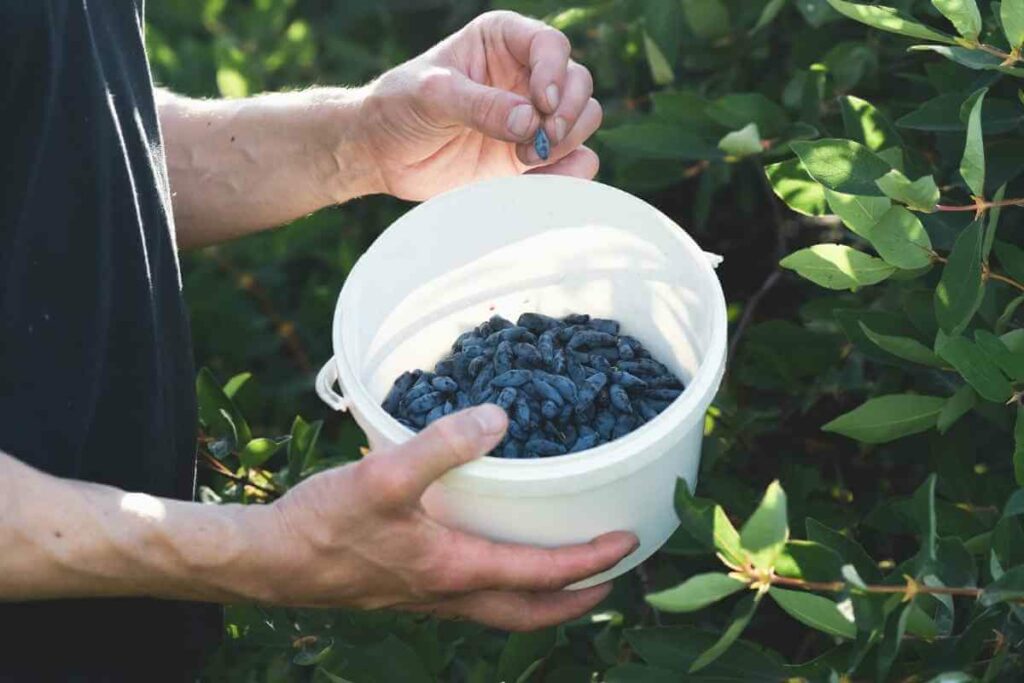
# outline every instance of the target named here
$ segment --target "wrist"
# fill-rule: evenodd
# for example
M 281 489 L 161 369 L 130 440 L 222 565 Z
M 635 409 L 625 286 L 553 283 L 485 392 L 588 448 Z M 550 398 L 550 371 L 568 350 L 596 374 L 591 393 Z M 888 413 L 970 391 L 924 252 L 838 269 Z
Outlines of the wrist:
M 316 166 L 317 181 L 325 190 L 327 204 L 340 204 L 357 197 L 386 192 L 375 153 L 370 144 L 374 102 L 372 95 L 374 83 L 356 88 L 323 88 L 309 92 L 312 99 L 314 148 L 324 151 Z

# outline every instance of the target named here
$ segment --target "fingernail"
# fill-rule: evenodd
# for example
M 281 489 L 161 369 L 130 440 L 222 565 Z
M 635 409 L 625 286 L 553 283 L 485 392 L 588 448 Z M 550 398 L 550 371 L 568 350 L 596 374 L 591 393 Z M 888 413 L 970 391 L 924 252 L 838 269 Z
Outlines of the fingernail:
M 484 404 L 472 410 L 472 415 L 486 435 L 492 435 L 502 432 L 505 428 L 507 419 L 504 410 L 496 405 L 492 404 Z
M 556 117 L 554 121 L 556 142 L 559 143 L 564 139 L 567 131 L 567 123 L 563 117 Z
M 558 86 L 554 84 L 550 84 L 545 91 L 546 97 L 550 110 L 555 110 L 559 103 L 559 91 Z
M 533 115 L 533 106 L 526 104 L 521 104 L 513 108 L 510 113 L 507 122 L 507 128 L 512 135 L 519 137 L 523 137 L 528 134 Z

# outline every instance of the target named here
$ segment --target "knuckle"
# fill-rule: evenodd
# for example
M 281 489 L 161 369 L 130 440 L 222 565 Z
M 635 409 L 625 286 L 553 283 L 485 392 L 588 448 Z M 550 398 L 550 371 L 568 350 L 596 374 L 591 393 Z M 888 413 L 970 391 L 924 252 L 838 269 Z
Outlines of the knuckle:
M 373 501 L 389 504 L 402 500 L 405 496 L 408 489 L 408 479 L 401 468 L 389 467 L 384 458 L 370 456 L 359 462 L 357 466 L 359 489 Z
M 449 419 L 437 422 L 432 427 L 440 444 L 445 451 L 454 455 L 460 459 L 470 457 L 473 451 L 473 442 L 459 426 L 456 420 Z
M 450 93 L 452 81 L 451 75 L 447 70 L 439 68 L 429 68 L 420 73 L 416 79 L 415 86 L 415 92 L 419 98 L 430 101 L 441 100 L 447 97 Z
M 572 72 L 584 85 L 584 91 L 589 95 L 593 90 L 594 81 L 591 71 L 585 66 L 574 61 L 570 66 Z
M 567 55 L 571 49 L 571 44 L 567 36 L 561 31 L 551 27 L 547 27 L 540 33 L 538 37 L 548 42 L 560 51 Z

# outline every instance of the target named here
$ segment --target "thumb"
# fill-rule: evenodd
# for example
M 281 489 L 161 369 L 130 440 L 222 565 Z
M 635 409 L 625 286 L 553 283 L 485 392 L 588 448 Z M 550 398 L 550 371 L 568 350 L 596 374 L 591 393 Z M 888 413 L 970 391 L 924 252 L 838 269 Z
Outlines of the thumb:
M 540 116 L 537 110 L 526 97 L 507 91 L 480 84 L 459 73 L 455 78 L 452 97 L 449 102 L 453 108 L 452 115 L 459 123 L 478 131 L 489 137 L 510 142 L 526 142 L 531 140 L 541 122 Z
M 450 470 L 486 454 L 498 444 L 505 433 L 508 418 L 504 410 L 493 404 L 482 404 L 450 415 L 433 423 L 426 429 L 407 442 L 384 453 L 379 457 L 386 462 L 380 464 L 401 480 L 399 496 L 405 500 L 418 500 L 430 484 Z

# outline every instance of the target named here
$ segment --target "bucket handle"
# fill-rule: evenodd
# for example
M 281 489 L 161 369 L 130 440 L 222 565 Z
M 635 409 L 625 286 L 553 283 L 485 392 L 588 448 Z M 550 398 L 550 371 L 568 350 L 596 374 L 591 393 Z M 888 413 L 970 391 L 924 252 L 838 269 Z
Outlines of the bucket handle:
M 334 386 L 338 379 L 337 368 L 335 358 L 332 356 L 323 366 L 317 374 L 315 381 L 315 388 L 317 393 L 321 400 L 331 408 L 337 411 L 344 412 L 348 411 L 349 403 L 348 399 L 334 390 Z

